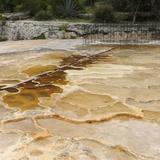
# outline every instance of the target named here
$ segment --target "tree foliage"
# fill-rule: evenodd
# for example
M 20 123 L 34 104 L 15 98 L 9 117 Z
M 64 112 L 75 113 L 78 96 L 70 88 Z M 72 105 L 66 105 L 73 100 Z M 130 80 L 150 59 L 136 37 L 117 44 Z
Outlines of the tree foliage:
M 93 11 L 95 7 L 96 8 L 97 3 L 102 2 L 106 5 L 111 6 L 112 6 L 113 10 L 111 12 L 117 13 L 115 12 L 129 13 L 130 16 L 133 22 L 134 22 L 140 18 L 138 17 L 144 17 L 148 18 L 149 17 L 153 17 L 150 19 L 154 19 L 159 20 L 160 14 L 160 0 L 0 0 L 0 13 L 10 12 L 29 11 L 31 16 L 33 16 L 34 17 L 38 12 L 40 16 L 43 13 L 45 13 L 59 17 L 73 17 L 77 16 L 79 12 L 85 12 L 83 11 L 89 8 L 94 8 L 92 9 Z M 108 16 L 107 14 L 103 16 Z M 108 14 L 110 14 L 109 11 Z
M 108 22 L 114 22 L 115 18 L 114 17 L 113 10 L 112 6 L 108 5 L 99 5 L 101 6 L 97 6 L 95 10 L 94 18 L 95 22 L 99 22 L 103 23 Z

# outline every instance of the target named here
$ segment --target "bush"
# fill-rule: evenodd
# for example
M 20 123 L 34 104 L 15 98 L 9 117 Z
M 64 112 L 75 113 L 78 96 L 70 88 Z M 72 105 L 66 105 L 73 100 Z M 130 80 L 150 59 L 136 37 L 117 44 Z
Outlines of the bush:
M 114 13 L 115 15 L 116 22 L 127 21 L 128 21 L 130 16 L 130 12 L 116 12 Z M 132 18 L 133 20 L 133 15 Z
M 0 42 L 7 41 L 9 39 L 5 38 L 0 37 Z
M 35 16 L 36 14 L 42 10 L 43 10 L 41 7 L 41 0 L 33 0 L 35 1 L 31 0 L 25 0 L 23 3 L 23 10 L 25 11 L 29 11 L 31 16 Z
M 127 9 L 129 1 L 127 0 L 112 0 L 111 2 L 114 9 L 115 10 L 119 12 L 123 12 L 127 11 Z
M 46 39 L 45 34 L 43 32 L 42 34 L 36 37 L 32 38 L 33 40 L 42 39 Z
M 0 20 L 3 20 L 3 17 L 1 13 L 0 14 Z
M 84 6 L 93 6 L 94 5 L 96 1 L 94 0 L 80 0 L 80 4 Z
M 51 20 L 53 18 L 53 14 L 49 11 L 42 10 L 40 11 L 35 15 L 35 19 L 38 20 Z
M 17 5 L 14 10 L 16 12 L 23 12 L 23 5 Z
M 61 1 L 60 2 L 60 3 L 57 8 L 57 11 L 58 15 L 62 17 L 62 18 L 73 17 L 77 17 L 78 15 L 78 14 L 80 7 L 78 1 L 74 0 L 63 0 Z
M 109 22 L 114 22 L 115 20 L 115 18 L 112 6 L 108 5 L 107 5 L 103 4 L 105 5 L 100 5 L 95 8 L 94 17 L 95 22 L 105 23 L 104 22 L 106 23 Z
M 59 31 L 67 31 L 68 25 L 67 24 L 63 24 L 59 27 Z
M 3 15 L 3 14 L 0 13 L 0 21 L 4 23 L 5 23 L 6 19 Z

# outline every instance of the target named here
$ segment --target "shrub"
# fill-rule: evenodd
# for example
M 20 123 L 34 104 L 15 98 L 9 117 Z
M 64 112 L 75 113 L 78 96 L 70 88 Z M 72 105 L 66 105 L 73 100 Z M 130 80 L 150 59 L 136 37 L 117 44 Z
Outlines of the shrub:
M 59 27 L 59 31 L 67 31 L 68 25 L 67 24 L 63 24 Z
M 108 5 L 100 5 L 95 8 L 94 17 L 95 22 L 101 22 L 99 23 L 108 22 L 114 22 L 115 20 L 115 16 L 114 15 L 112 6 Z
M 93 6 L 94 5 L 96 1 L 94 0 L 81 0 L 80 3 L 85 6 Z
M 33 40 L 42 39 L 46 39 L 45 34 L 43 32 L 42 34 L 36 37 L 32 38 Z
M 74 0 L 64 0 L 58 5 L 57 10 L 58 15 L 59 15 L 63 18 L 71 17 L 75 17 L 78 16 L 79 6 L 78 1 Z
M 42 10 L 40 11 L 35 15 L 35 19 L 38 20 L 51 20 L 53 16 L 53 14 L 49 11 Z
M 16 12 L 22 12 L 23 10 L 23 5 L 17 5 L 14 10 Z
M 115 12 L 115 16 L 116 22 L 127 21 L 129 20 L 130 14 L 129 12 Z M 132 18 L 133 20 L 133 15 Z
M 9 39 L 0 37 L 0 42 L 5 41 L 7 41 Z
M 0 19 L 1 23 L 5 24 L 4 23 L 6 22 L 6 18 L 3 16 L 4 15 L 0 13 Z
M 3 20 L 3 17 L 1 13 L 0 14 L 0 20 Z
M 23 10 L 25 11 L 29 11 L 31 16 L 35 16 L 36 14 L 42 10 L 43 10 L 41 7 L 41 2 L 43 1 L 39 0 L 33 0 L 35 1 L 31 0 L 25 0 L 23 3 Z
M 127 11 L 127 9 L 129 1 L 127 0 L 112 0 L 111 2 L 114 9 L 115 10 L 121 12 Z

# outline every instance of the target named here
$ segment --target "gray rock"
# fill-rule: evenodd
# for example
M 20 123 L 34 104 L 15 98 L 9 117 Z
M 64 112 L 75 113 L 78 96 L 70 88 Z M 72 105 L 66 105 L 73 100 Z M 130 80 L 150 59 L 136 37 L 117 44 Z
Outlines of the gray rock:
M 45 38 L 48 39 L 73 39 L 78 38 L 82 35 L 83 29 L 81 26 L 83 24 L 75 24 L 77 25 L 70 23 L 72 24 L 67 25 L 67 28 L 63 30 L 61 30 L 62 26 L 67 23 L 60 22 L 56 22 L 52 21 L 48 22 L 28 21 L 6 21 L 4 25 L 0 24 L 0 37 L 10 40 L 28 40 L 35 39 L 35 37 L 41 37 L 41 35 L 45 35 Z

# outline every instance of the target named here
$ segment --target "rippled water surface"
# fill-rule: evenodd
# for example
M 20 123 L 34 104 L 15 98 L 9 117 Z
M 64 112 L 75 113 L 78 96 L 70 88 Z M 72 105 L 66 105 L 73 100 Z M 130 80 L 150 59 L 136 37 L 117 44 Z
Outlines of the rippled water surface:
M 93 46 L 80 49 L 79 51 L 60 51 L 33 53 L 24 53 L 4 54 L 0 55 L 0 119 L 1 123 L 0 138 L 0 160 L 84 160 L 159 160 L 160 154 L 160 55 L 160 47 L 156 46 Z

